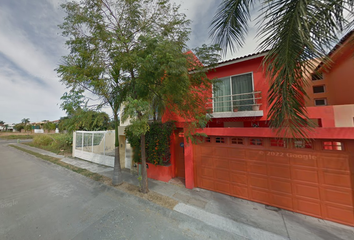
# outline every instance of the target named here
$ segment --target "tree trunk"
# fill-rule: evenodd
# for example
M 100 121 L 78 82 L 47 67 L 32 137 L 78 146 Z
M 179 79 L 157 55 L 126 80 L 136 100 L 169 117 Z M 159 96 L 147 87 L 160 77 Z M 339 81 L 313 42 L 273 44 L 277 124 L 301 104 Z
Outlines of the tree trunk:
M 114 115 L 115 125 L 115 154 L 114 165 L 114 169 L 112 179 L 112 185 L 116 186 L 122 184 L 123 182 L 122 174 L 121 170 L 120 161 L 119 140 L 118 131 L 118 115 L 115 111 Z
M 142 172 L 142 177 L 141 192 L 143 193 L 147 193 L 149 192 L 148 187 L 147 171 L 146 164 L 145 144 L 145 134 L 141 135 L 141 154 Z

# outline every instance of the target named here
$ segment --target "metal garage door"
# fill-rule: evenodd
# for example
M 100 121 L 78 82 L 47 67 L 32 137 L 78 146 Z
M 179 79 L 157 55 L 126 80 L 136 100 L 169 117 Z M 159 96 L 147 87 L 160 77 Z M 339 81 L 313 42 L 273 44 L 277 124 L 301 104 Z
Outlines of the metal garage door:
M 342 150 L 343 146 L 335 146 L 338 142 L 325 141 L 327 151 L 323 149 L 324 141 L 317 141 L 309 146 L 305 144 L 286 148 L 276 140 L 268 139 L 258 139 L 227 137 L 208 137 L 206 142 L 195 146 L 194 155 L 195 184 L 198 187 L 250 200 L 333 221 L 354 226 L 353 189 L 354 181 L 353 159 L 348 151 L 336 151 Z

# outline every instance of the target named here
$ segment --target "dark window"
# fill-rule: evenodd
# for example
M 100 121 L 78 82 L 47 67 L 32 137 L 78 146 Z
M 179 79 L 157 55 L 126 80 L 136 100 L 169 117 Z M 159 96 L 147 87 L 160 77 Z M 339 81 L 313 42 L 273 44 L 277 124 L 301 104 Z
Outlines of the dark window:
M 315 99 L 315 105 L 318 106 L 322 106 L 327 105 L 327 103 L 326 99 Z
M 313 93 L 324 93 L 325 91 L 325 86 L 323 85 L 319 86 L 313 86 Z
M 313 74 L 312 75 L 312 81 L 321 80 L 323 79 L 323 74 L 321 73 L 315 73 Z
M 335 150 L 342 151 L 343 149 L 343 144 L 342 142 L 332 141 L 327 141 L 323 142 L 323 149 L 326 150 Z
M 243 139 L 241 138 L 232 138 L 231 141 L 232 144 L 236 144 L 243 145 Z
M 216 137 L 216 143 L 225 143 L 225 139 L 222 137 Z
M 205 142 L 211 142 L 210 137 L 206 137 L 205 140 Z
M 263 139 L 253 138 L 251 139 L 250 140 L 250 145 L 255 145 L 262 146 L 263 145 L 262 140 Z

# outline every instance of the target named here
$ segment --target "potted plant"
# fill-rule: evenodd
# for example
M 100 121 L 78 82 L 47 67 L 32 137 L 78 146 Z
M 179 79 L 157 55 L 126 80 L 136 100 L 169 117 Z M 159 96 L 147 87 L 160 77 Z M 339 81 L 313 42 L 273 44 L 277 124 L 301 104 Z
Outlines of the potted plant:
M 252 110 L 255 111 L 259 111 L 260 107 L 260 104 L 256 103 L 256 104 L 252 106 Z
M 255 91 L 254 98 L 254 103 L 256 104 L 252 105 L 252 110 L 254 111 L 258 111 L 260 110 L 260 106 L 261 104 L 259 103 L 260 97 L 261 99 L 260 92 L 261 91 Z

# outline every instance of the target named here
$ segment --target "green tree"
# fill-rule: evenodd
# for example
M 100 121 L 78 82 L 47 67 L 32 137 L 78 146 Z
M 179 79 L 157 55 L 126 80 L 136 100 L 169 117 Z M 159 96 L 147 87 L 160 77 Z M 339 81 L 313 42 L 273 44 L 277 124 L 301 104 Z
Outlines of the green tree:
M 30 124 L 26 124 L 24 127 L 24 129 L 26 132 L 31 131 L 32 131 L 32 125 Z
M 151 103 L 154 96 L 164 99 L 164 103 L 168 103 L 172 106 L 182 106 L 186 109 L 188 104 L 184 104 L 184 99 L 179 96 L 173 95 L 167 98 L 169 92 L 176 90 L 180 92 L 191 90 L 193 85 L 187 80 L 191 79 L 196 82 L 203 82 L 204 80 L 188 76 L 188 71 L 192 71 L 200 65 L 190 66 L 188 59 L 190 55 L 182 55 L 186 51 L 185 44 L 188 39 L 189 30 L 188 26 L 189 21 L 185 19 L 185 15 L 178 13 L 178 8 L 165 0 L 83 0 L 79 3 L 73 1 L 62 5 L 67 14 L 64 23 L 60 26 L 63 31 L 63 35 L 68 38 L 66 43 L 70 50 L 70 54 L 64 58 L 64 64 L 59 66 L 57 71 L 65 85 L 73 90 L 89 91 L 100 97 L 102 105 L 108 104 L 111 108 L 114 115 L 116 134 L 115 173 L 120 173 L 118 131 L 118 110 L 126 99 L 128 92 L 130 97 L 127 102 L 132 115 L 137 114 L 136 122 L 133 126 L 138 126 L 136 134 L 143 134 L 147 129 L 146 118 L 152 114 Z M 113 174 L 113 184 L 121 183 L 120 174 Z M 159 88 L 160 82 L 166 82 L 165 87 Z M 183 107 L 174 107 L 176 112 Z M 191 96 L 201 90 L 194 90 Z M 154 95 L 147 91 L 157 91 Z M 159 70 L 156 73 L 149 69 Z M 167 79 L 161 78 L 166 74 Z M 161 94 L 160 90 L 166 92 Z
M 212 68 L 220 58 L 216 52 L 220 49 L 216 46 L 203 46 L 195 50 L 199 59 L 191 52 L 184 52 L 185 44 L 188 39 L 189 30 L 184 16 L 177 13 L 177 9 L 171 9 L 171 19 L 175 18 L 177 20 L 163 22 L 167 27 L 163 34 L 150 33 L 147 37 L 143 37 L 139 38 L 139 48 L 136 48 L 136 65 L 135 70 L 137 78 L 133 79 L 134 83 L 134 87 L 130 95 L 132 96 L 127 99 L 122 120 L 126 120 L 128 116 L 132 119 L 129 129 L 133 134 L 140 137 L 141 156 L 142 168 L 142 193 L 148 192 L 146 165 L 145 142 L 146 134 L 149 130 L 149 119 L 152 115 L 156 119 L 156 109 L 158 109 L 158 115 L 162 116 L 166 109 L 185 119 L 190 122 L 189 126 L 199 127 L 201 122 L 207 123 L 205 105 L 208 99 L 205 93 L 210 89 L 212 81 L 206 77 L 207 70 L 203 67 L 207 63 L 208 69 Z
M 278 135 L 307 138 L 307 129 L 303 126 L 309 126 L 309 121 L 306 110 L 304 98 L 308 96 L 305 90 L 306 82 L 305 75 L 315 67 L 309 59 L 316 58 L 327 63 L 331 62 L 326 56 L 329 46 L 338 40 L 337 35 L 344 30 L 353 27 L 353 12 L 354 0 L 348 0 L 265 0 L 261 1 L 249 0 L 223 0 L 220 4 L 216 14 L 211 24 L 211 35 L 216 43 L 220 44 L 225 51 L 229 50 L 233 51 L 239 47 L 243 46 L 248 27 L 248 23 L 251 17 L 250 12 L 255 4 L 261 3 L 258 25 L 258 35 L 261 40 L 259 47 L 260 51 L 269 50 L 263 62 L 267 75 L 271 80 L 268 100 L 270 107 L 268 116 L 271 120 L 271 126 L 277 129 Z
M 30 124 L 30 119 L 28 118 L 24 118 L 20 121 L 26 126 L 29 122 Z
M 66 44 L 70 50 L 70 55 L 63 57 L 64 64 L 59 66 L 57 70 L 58 74 L 62 77 L 62 81 L 65 85 L 73 90 L 88 91 L 98 96 L 101 101 L 101 105 L 109 105 L 113 112 L 115 124 L 115 159 L 113 179 L 113 184 L 116 185 L 122 183 L 119 156 L 118 125 L 118 111 L 125 97 L 126 89 L 130 86 L 129 77 L 134 76 L 134 59 L 131 52 L 136 46 L 136 41 L 139 35 L 143 34 L 145 29 L 150 27 L 160 16 L 156 13 L 150 14 L 139 11 L 142 1 L 132 0 L 121 0 L 117 1 L 103 0 L 83 0 L 79 3 L 75 2 L 69 2 L 61 6 L 67 14 L 63 23 L 60 27 L 63 31 L 63 36 L 68 38 Z M 146 5 L 152 4 L 152 1 L 144 1 L 147 11 L 154 11 Z
M 17 129 L 15 130 L 21 132 L 21 130 L 25 128 L 25 127 L 24 123 L 20 123 L 15 125 L 14 124 L 14 129 Z
M 60 106 L 67 114 L 68 116 L 60 119 L 59 127 L 60 131 L 67 130 L 71 133 L 74 131 L 79 130 L 92 131 L 107 130 L 110 126 L 110 120 L 108 114 L 103 112 L 96 111 L 88 108 L 87 106 L 87 102 L 84 101 L 85 97 L 82 91 L 73 90 L 68 93 L 64 93 L 61 99 L 63 101 Z M 49 127 L 55 128 L 56 125 L 52 126 L 47 122 Z
M 43 129 L 45 130 L 52 131 L 56 129 L 56 124 L 52 122 L 48 121 L 46 121 L 43 125 Z
M 5 122 L 1 120 L 0 121 L 0 125 L 6 124 L 5 123 Z

